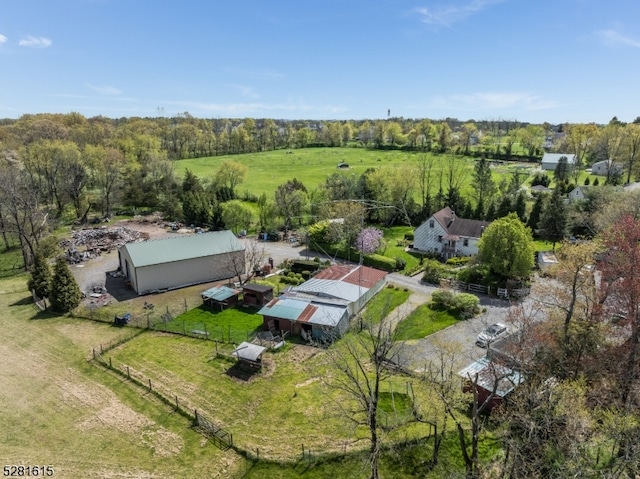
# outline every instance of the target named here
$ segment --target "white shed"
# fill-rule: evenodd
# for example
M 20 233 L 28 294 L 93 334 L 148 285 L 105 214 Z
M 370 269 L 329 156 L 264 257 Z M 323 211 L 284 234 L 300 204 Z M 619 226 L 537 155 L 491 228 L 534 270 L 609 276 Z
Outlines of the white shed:
M 214 232 L 186 235 L 139 243 L 127 244 L 118 249 L 120 268 L 132 288 L 140 295 L 155 291 L 173 289 L 190 285 L 230 278 L 245 271 L 244 246 L 231 231 Z

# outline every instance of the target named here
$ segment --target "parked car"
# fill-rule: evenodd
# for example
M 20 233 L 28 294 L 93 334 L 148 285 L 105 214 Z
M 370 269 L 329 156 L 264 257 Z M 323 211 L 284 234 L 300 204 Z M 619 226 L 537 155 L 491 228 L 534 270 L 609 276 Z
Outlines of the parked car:
M 490 343 L 508 334 L 508 330 L 507 326 L 501 323 L 496 323 L 486 328 L 486 330 L 479 334 L 476 341 L 476 345 L 483 348 L 487 348 Z

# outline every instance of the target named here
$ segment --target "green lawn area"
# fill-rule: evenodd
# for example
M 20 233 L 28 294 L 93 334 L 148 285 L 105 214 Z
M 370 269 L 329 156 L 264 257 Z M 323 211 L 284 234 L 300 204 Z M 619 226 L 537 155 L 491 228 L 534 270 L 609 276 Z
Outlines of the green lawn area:
M 415 267 L 419 264 L 419 259 L 415 256 L 405 251 L 404 237 L 405 233 L 412 233 L 417 225 L 413 227 L 409 226 L 397 226 L 383 229 L 384 235 L 384 239 L 386 242 L 386 247 L 383 255 L 390 258 L 394 258 L 398 257 L 404 260 L 406 264 L 405 268 L 399 272 L 408 271 Z
M 183 334 L 194 334 L 193 331 L 199 331 L 208 333 L 210 339 L 236 343 L 245 341 L 262 327 L 263 321 L 262 316 L 257 314 L 257 308 L 230 308 L 223 311 L 215 311 L 206 305 L 202 305 L 178 316 L 168 323 L 158 324 L 157 328 L 164 331 L 171 331 Z
M 425 337 L 454 324 L 458 321 L 453 315 L 446 311 L 435 311 L 425 304 L 419 307 L 415 310 L 406 318 L 399 323 L 396 331 L 398 340 L 405 340 L 420 339 Z
M 0 278 L 6 278 L 24 273 L 24 261 L 19 247 L 15 247 L 8 251 L 5 251 L 0 254 Z
M 388 316 L 391 312 L 406 301 L 410 297 L 410 292 L 399 288 L 388 286 L 382 290 L 369 302 L 363 315 L 367 319 L 372 321 L 374 324 L 380 322 L 384 316 Z

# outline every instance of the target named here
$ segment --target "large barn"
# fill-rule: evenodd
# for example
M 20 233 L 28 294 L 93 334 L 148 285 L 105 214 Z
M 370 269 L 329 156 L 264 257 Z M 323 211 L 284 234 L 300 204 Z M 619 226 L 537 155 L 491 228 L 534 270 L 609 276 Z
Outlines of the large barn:
M 230 278 L 244 272 L 245 263 L 244 256 L 244 246 L 231 231 L 221 231 L 181 236 L 139 243 L 130 243 L 119 248 L 118 252 L 121 271 L 134 290 L 140 295 L 161 290 L 173 289 L 190 285 Z

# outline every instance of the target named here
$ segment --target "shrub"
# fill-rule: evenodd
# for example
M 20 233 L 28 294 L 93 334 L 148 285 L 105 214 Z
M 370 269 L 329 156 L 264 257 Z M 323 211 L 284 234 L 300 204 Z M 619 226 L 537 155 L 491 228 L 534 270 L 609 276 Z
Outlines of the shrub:
M 479 298 L 472 294 L 466 293 L 455 293 L 450 290 L 444 290 L 440 289 L 433 292 L 431 297 L 435 309 L 439 309 L 448 311 L 461 319 L 469 319 L 480 312 L 479 303 Z
M 470 257 L 452 257 L 446 261 L 446 264 L 453 266 L 460 266 L 468 263 L 471 259 Z
M 395 260 L 395 269 L 398 271 L 405 269 L 406 265 L 406 261 L 403 259 L 399 257 L 396 257 Z
M 314 261 L 300 260 L 295 260 L 291 266 L 291 270 L 296 273 L 300 273 L 304 271 L 316 271 L 319 267 L 318 263 Z
M 306 280 L 310 278 L 312 274 L 311 271 L 306 270 L 301 272 L 301 276 Z
M 407 241 L 413 241 L 414 239 L 414 232 L 408 232 L 404 234 L 404 239 Z
M 372 254 L 364 256 L 364 265 L 379 269 L 390 272 L 395 270 L 396 264 L 395 260 L 381 255 L 375 254 Z
M 424 273 L 422 281 L 433 284 L 439 284 L 443 276 L 444 269 L 442 264 L 436 260 L 430 259 L 426 259 L 423 264 L 424 269 Z

